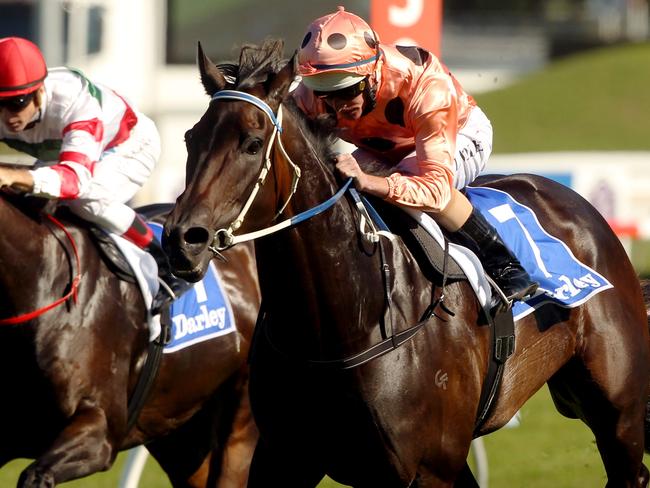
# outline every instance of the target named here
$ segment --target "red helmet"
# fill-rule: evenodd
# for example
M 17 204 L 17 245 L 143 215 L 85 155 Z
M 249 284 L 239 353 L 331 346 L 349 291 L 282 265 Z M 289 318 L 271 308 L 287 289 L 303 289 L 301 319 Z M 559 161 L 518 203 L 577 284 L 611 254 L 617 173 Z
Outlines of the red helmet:
M 303 40 L 299 54 L 299 65 L 298 72 L 303 78 L 303 82 L 312 89 L 327 91 L 344 88 L 353 84 L 367 76 L 373 74 L 377 66 L 378 52 L 378 37 L 368 24 L 361 18 L 351 13 L 345 11 L 344 7 L 339 6 L 336 12 L 319 18 L 311 23 Z
M 47 73 L 46 63 L 38 47 L 27 39 L 15 37 L 0 38 L 0 98 L 12 97 L 27 94 L 37 90 L 42 85 Z

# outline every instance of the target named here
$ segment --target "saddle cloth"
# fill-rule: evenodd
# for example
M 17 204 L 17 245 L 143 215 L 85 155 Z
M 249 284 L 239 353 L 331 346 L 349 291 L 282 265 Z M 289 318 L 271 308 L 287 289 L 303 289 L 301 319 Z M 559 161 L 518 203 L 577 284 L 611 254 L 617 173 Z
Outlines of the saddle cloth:
M 601 275 L 576 259 L 569 248 L 563 242 L 547 233 L 543 228 L 532 210 L 516 201 L 512 196 L 500 190 L 484 187 L 466 187 L 466 195 L 472 203 L 498 231 L 504 241 L 512 251 L 532 278 L 540 283 L 538 291 L 534 296 L 513 305 L 513 320 L 519 320 L 547 303 L 553 303 L 566 308 L 576 307 L 602 291 L 612 288 L 611 284 Z M 453 243 L 449 243 L 449 254 L 466 275 L 482 306 L 491 303 L 492 295 L 490 287 L 479 259 L 471 250 Z M 438 224 L 426 213 L 408 208 L 404 210 L 424 228 L 444 250 L 444 236 Z
M 237 331 L 231 305 L 226 295 L 214 264 L 211 262 L 205 277 L 172 303 L 170 311 L 171 323 L 171 341 L 164 346 L 163 353 L 172 353 L 198 343 Z M 136 282 L 140 288 L 146 307 L 150 309 L 152 301 L 159 288 L 157 266 L 153 257 L 134 244 L 118 235 L 110 233 L 109 235 L 130 265 Z M 161 334 L 160 316 L 152 316 L 148 312 L 147 317 L 151 342 Z M 152 222 L 147 222 L 159 241 L 162 233 L 162 225 Z
M 543 228 L 533 211 L 503 191 L 486 187 L 466 187 L 466 194 L 471 202 L 498 231 L 502 238 L 534 280 L 539 282 L 540 286 L 536 295 L 522 302 L 516 302 L 513 306 L 513 320 L 521 319 L 548 302 L 567 308 L 573 308 L 585 302 L 600 292 L 613 287 L 604 277 L 578 260 L 564 242 L 547 233 Z

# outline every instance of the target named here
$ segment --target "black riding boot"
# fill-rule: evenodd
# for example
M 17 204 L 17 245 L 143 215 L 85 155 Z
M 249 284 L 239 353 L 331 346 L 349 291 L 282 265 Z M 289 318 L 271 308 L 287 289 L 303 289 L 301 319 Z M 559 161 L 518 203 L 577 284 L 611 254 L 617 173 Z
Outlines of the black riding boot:
M 494 227 L 474 208 L 469 218 L 455 234 L 459 236 L 468 247 L 477 254 L 483 265 L 486 272 L 503 292 L 508 299 L 512 301 L 520 300 L 535 293 L 540 283 L 534 282 L 517 259 L 503 241 Z
M 191 287 L 191 283 L 176 277 L 171 273 L 171 269 L 168 258 L 164 252 L 158 240 L 154 238 L 145 249 L 148 252 L 154 257 L 158 267 L 158 275 L 161 282 L 157 295 L 153 299 L 151 309 L 152 316 L 160 313 L 165 307 Z

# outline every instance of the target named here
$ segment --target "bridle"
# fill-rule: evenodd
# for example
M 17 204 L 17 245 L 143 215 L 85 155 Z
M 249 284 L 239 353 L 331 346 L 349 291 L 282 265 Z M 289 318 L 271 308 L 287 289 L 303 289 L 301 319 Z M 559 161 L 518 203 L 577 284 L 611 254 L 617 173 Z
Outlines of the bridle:
M 236 90 L 222 90 L 211 96 L 211 101 L 218 100 L 232 100 L 241 101 L 252 104 L 264 112 L 271 121 L 274 127 L 267 146 L 264 163 L 261 169 L 254 187 L 238 216 L 228 227 L 215 230 L 212 241 L 208 249 L 218 257 L 222 257 L 221 252 L 239 243 L 256 239 L 296 225 L 319 214 L 328 209 L 335 203 L 349 190 L 354 193 L 354 189 L 350 188 L 353 178 L 348 179 L 340 189 L 329 199 L 307 210 L 267 228 L 239 235 L 234 235 L 235 231 L 241 227 L 245 217 L 270 171 L 272 163 L 271 153 L 276 142 L 284 158 L 294 171 L 290 193 L 287 199 L 276 214 L 274 220 L 282 213 L 295 193 L 301 174 L 301 170 L 291 159 L 283 145 L 280 135 L 282 131 L 282 104 L 279 104 L 277 116 L 268 104 L 259 98 L 248 93 Z M 364 238 L 371 242 L 378 242 L 380 235 L 389 233 L 379 229 L 374 225 L 362 201 L 357 196 L 355 204 L 361 216 L 359 227 Z
M 301 174 L 300 168 L 292 161 L 285 149 L 280 136 L 282 130 L 282 104 L 279 105 L 277 115 L 273 111 L 267 103 L 255 96 L 238 90 L 222 90 L 211 96 L 211 101 L 218 100 L 234 100 L 247 102 L 255 106 L 264 112 L 273 124 L 273 130 L 267 145 L 264 162 L 252 191 L 239 214 L 231 224 L 226 228 L 217 229 L 214 234 L 212 242 L 209 248 L 212 252 L 218 255 L 224 250 L 238 243 L 248 241 L 277 231 L 289 225 L 282 226 L 286 221 L 268 228 L 253 232 L 235 236 L 234 232 L 240 228 L 249 210 L 271 169 L 271 153 L 276 142 L 282 155 L 293 170 L 293 178 L 290 192 L 287 199 L 277 212 L 275 218 L 282 213 L 295 193 Z

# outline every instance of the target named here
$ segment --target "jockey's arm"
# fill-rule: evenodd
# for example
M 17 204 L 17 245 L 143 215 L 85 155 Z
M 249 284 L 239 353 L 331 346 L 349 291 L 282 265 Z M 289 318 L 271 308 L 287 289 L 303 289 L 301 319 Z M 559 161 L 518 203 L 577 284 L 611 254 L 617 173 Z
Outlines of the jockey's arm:
M 358 190 L 379 197 L 383 199 L 387 197 L 389 193 L 389 188 L 387 178 L 372 175 L 364 172 L 360 167 L 356 159 L 352 154 L 343 153 L 336 156 L 336 167 L 343 177 L 354 178 L 355 185 Z

